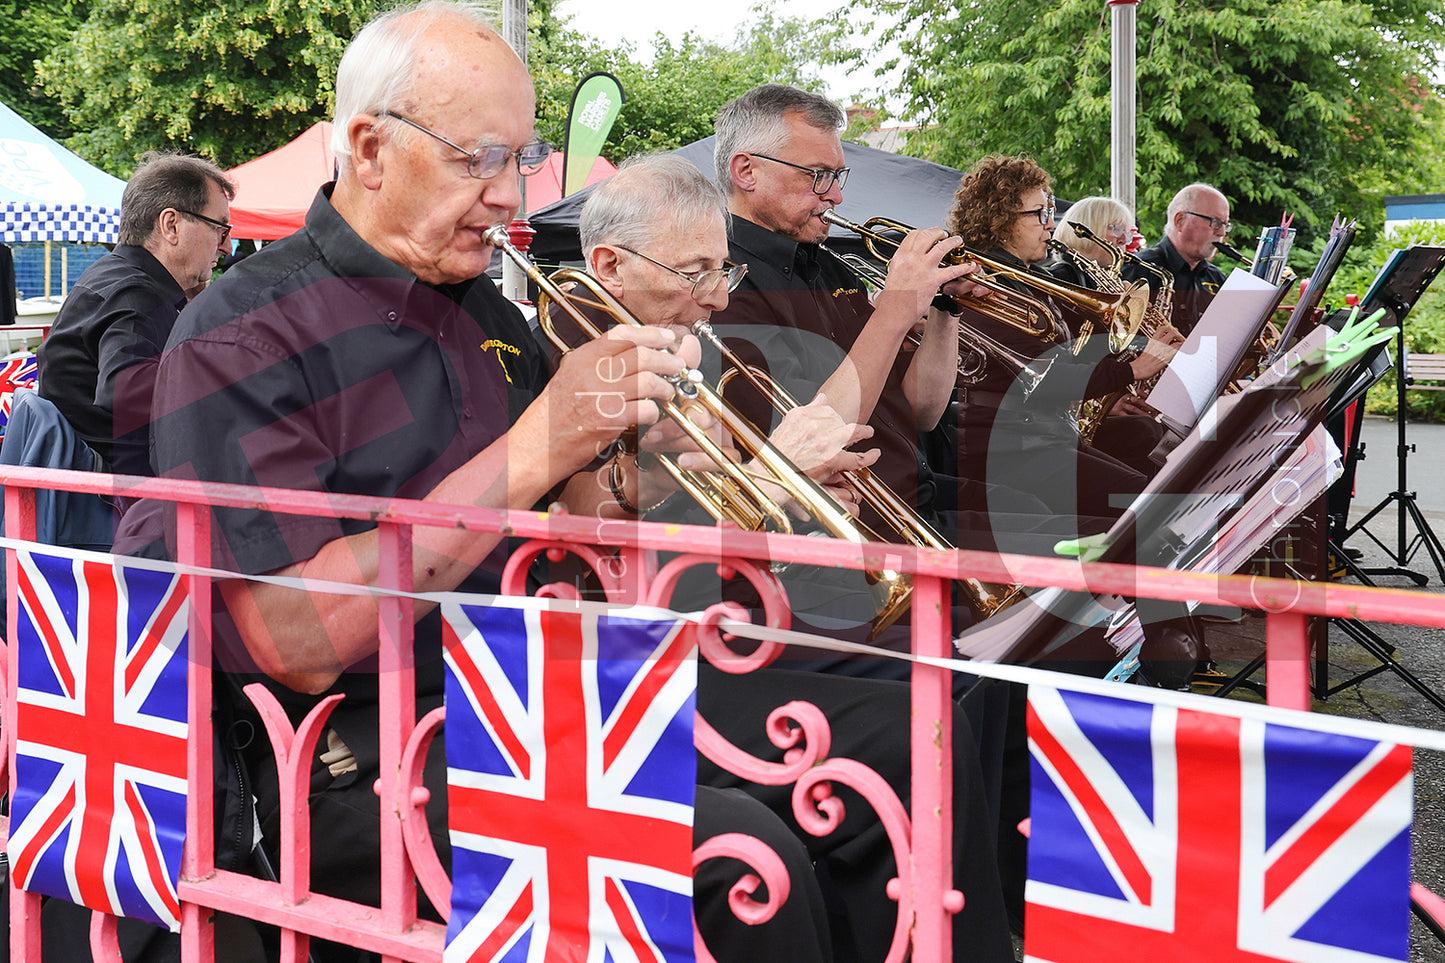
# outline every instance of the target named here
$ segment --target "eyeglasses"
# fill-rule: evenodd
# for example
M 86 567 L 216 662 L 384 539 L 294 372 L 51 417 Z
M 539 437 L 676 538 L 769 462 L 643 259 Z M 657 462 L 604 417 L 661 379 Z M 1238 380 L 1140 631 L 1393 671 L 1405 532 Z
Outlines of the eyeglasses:
M 1056 208 L 1053 198 L 1051 196 L 1044 207 L 1014 212 L 1016 216 L 1031 215 L 1035 216 L 1041 226 L 1045 226 L 1054 219 Z
M 1185 213 L 1208 221 L 1212 231 L 1219 232 L 1228 233 L 1232 226 L 1231 222 L 1195 212 L 1189 211 Z
M 541 170 L 553 150 L 551 145 L 542 141 L 531 141 L 518 151 L 503 145 L 489 145 L 470 151 L 414 121 L 393 111 L 384 110 L 379 112 L 378 116 L 395 119 L 428 135 L 467 156 L 467 173 L 475 179 L 488 179 L 497 175 L 503 170 L 509 159 L 515 158 L 520 173 L 526 177 Z
M 230 223 L 216 220 L 201 214 L 189 210 L 176 208 L 176 212 L 195 218 L 219 229 L 219 241 L 223 242 L 227 240 L 232 230 L 232 226 Z
M 690 282 L 694 299 L 700 299 L 716 293 L 725 283 L 727 292 L 734 291 L 748 271 L 747 264 L 735 264 L 725 261 L 726 267 L 695 272 L 683 272 L 633 249 L 620 245 L 615 245 L 621 249 L 642 258 Z
M 759 157 L 765 159 L 801 170 L 812 175 L 813 179 L 812 192 L 818 195 L 824 195 L 831 189 L 835 182 L 841 192 L 846 182 L 850 169 L 846 167 L 834 170 L 830 169 L 816 169 L 797 164 L 756 152 L 749 152 L 751 156 Z

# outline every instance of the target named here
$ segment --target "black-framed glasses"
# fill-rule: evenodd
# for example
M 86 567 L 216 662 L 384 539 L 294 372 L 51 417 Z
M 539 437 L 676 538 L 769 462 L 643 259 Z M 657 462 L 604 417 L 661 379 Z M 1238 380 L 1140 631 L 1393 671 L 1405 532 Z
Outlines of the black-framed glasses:
M 219 229 L 220 234 L 219 241 L 224 242 L 228 239 L 232 229 L 232 224 L 210 218 L 197 212 L 184 209 L 174 208 L 177 212 L 197 219 Z
M 845 184 L 851 168 L 845 167 L 834 170 L 825 168 L 821 169 L 808 167 L 767 155 L 754 152 L 747 152 L 752 156 L 758 157 L 788 166 L 812 174 L 813 180 L 812 192 L 818 195 L 824 195 L 831 189 L 835 182 L 841 192 Z
M 1038 208 L 1019 211 L 1015 212 L 1016 216 L 1032 215 L 1037 218 L 1038 222 L 1041 226 L 1045 226 L 1054 219 L 1056 212 L 1056 206 L 1052 197 L 1049 197 L 1045 205 Z
M 390 110 L 379 111 L 378 116 L 395 119 L 428 135 L 467 156 L 467 173 L 475 179 L 488 179 L 499 174 L 510 159 L 515 158 L 520 173 L 524 176 L 529 176 L 541 170 L 553 150 L 551 145 L 543 141 L 531 141 L 518 151 L 504 145 L 489 145 L 470 151 L 409 118 Z
M 633 249 L 620 245 L 614 245 L 620 249 L 644 259 L 688 281 L 692 286 L 692 295 L 695 300 L 703 298 L 715 293 L 726 284 L 726 289 L 729 293 L 735 290 L 747 272 L 749 266 L 725 261 L 725 267 L 694 272 L 684 272 Z
M 1191 211 L 1187 211 L 1188 214 L 1208 221 L 1212 231 L 1228 233 L 1232 226 L 1232 222 L 1228 220 L 1223 220 L 1207 215 Z

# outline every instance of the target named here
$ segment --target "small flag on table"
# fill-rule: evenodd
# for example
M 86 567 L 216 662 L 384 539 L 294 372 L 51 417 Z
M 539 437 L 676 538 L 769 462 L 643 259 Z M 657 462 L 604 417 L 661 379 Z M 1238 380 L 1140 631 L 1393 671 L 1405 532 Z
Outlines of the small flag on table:
M 1027 960 L 1078 963 L 1126 959 L 1250 963 L 1371 963 L 1408 959 L 1410 838 L 1412 811 L 1411 751 L 1407 747 L 1218 714 L 1030 686 L 1028 728 L 1033 759 L 1025 949 Z
M 696 687 L 695 626 L 662 613 L 561 607 L 544 600 L 499 600 L 493 605 L 444 604 L 449 822 L 453 851 L 453 892 L 445 955 L 447 963 L 502 960 L 692 960 L 692 810 L 697 768 L 692 733 Z
M 10 834 L 6 848 L 15 884 L 24 890 L 57 897 L 115 915 L 139 917 L 178 930 L 177 887 L 185 829 L 187 710 L 188 598 L 178 575 L 126 567 L 111 556 L 63 557 L 33 550 L 18 552 L 19 618 L 11 642 L 18 646 L 16 753 Z

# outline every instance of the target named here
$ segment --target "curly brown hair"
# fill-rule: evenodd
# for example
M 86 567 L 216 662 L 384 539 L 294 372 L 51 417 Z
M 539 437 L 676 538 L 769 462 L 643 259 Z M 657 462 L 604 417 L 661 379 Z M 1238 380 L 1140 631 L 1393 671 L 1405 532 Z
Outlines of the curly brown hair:
M 1008 236 L 1010 226 L 1017 215 L 1020 199 L 1025 193 L 1038 188 L 1049 191 L 1050 177 L 1031 157 L 990 154 L 978 161 L 963 177 L 955 193 L 953 205 L 948 215 L 947 229 L 961 237 L 965 246 L 980 251 L 999 248 Z

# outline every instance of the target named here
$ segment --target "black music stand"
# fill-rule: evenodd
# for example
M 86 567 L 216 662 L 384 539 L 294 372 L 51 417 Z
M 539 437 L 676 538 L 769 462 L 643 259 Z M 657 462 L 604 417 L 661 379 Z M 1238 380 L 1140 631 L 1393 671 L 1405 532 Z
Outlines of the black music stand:
M 1320 359 L 1300 363 L 1282 377 L 1265 385 L 1263 378 L 1225 405 L 1208 432 L 1192 432 L 1128 510 L 1103 537 L 1098 561 L 1185 568 L 1208 552 L 1215 536 L 1233 521 L 1238 510 L 1270 481 L 1276 453 L 1299 442 L 1320 422 L 1335 391 L 1354 375 L 1354 363 L 1329 370 Z M 959 640 L 963 654 L 976 658 L 1027 662 L 1044 658 L 1081 627 L 1099 623 L 1101 606 L 1090 594 L 1046 589 L 1030 597 L 1031 604 L 1016 606 L 964 632 Z
M 1414 447 L 1407 444 L 1406 425 L 1408 419 L 1406 358 L 1403 323 L 1407 314 L 1445 264 L 1445 247 L 1418 247 L 1397 250 L 1381 271 L 1366 297 L 1362 312 L 1368 314 L 1380 308 L 1386 309 L 1386 317 L 1380 322 L 1382 326 L 1397 325 L 1395 368 L 1397 384 L 1397 486 L 1355 524 L 1346 528 L 1341 544 L 1360 531 L 1388 555 L 1393 565 L 1376 568 L 1355 567 L 1360 574 L 1406 576 L 1420 586 L 1427 584 L 1429 576 L 1406 567 L 1422 546 L 1427 550 L 1441 581 L 1445 584 L 1445 550 L 1418 506 L 1416 493 L 1407 488 L 1407 457 Z M 1396 543 L 1392 548 L 1365 527 L 1392 505 L 1397 509 Z M 1414 525 L 1414 536 L 1407 533 L 1407 522 Z M 1341 549 L 1338 557 L 1346 558 L 1347 554 Z M 1374 584 L 1367 577 L 1364 584 Z

